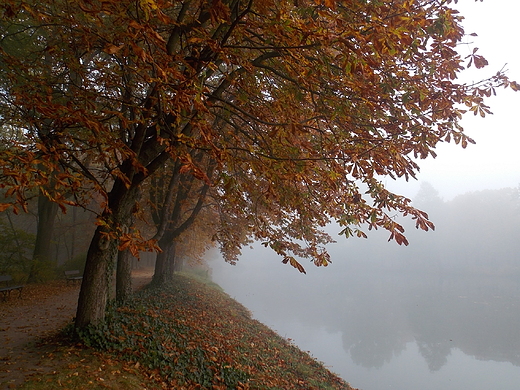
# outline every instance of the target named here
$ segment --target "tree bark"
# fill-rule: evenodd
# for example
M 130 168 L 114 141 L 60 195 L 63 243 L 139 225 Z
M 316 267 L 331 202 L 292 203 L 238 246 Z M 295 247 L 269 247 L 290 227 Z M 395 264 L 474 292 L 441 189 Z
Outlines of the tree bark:
M 89 248 L 79 298 L 75 324 L 76 328 L 82 328 L 90 324 L 97 324 L 104 319 L 115 266 L 115 261 L 119 243 L 117 239 L 110 239 L 106 237 L 110 229 L 128 226 L 135 203 L 138 199 L 138 192 L 137 187 L 128 188 L 121 180 L 117 178 L 109 195 L 107 211 L 104 212 L 103 217 L 111 226 L 98 226 L 95 232 Z
M 38 282 L 43 280 L 42 270 L 46 268 L 50 268 L 52 264 L 51 247 L 56 216 L 58 209 L 58 205 L 50 200 L 47 196 L 40 192 L 38 199 L 38 212 L 37 231 L 31 269 L 28 279 L 28 283 Z
M 152 284 L 156 286 L 161 286 L 167 283 L 173 279 L 176 244 L 172 237 L 172 231 L 167 231 L 161 238 L 158 243 L 159 247 L 161 248 L 162 252 L 157 253 L 154 273 L 152 281 Z
M 117 265 L 116 280 L 116 300 L 118 304 L 122 304 L 128 301 L 132 294 L 132 281 L 131 276 L 132 266 L 131 262 L 132 258 L 131 254 L 129 250 L 118 251 Z
M 115 256 L 117 251 L 117 241 L 113 240 L 107 240 L 103 233 L 106 233 L 102 227 L 98 227 L 91 242 L 87 255 L 87 259 L 82 282 L 79 298 L 75 324 L 77 328 L 82 328 L 90 324 L 96 324 L 104 319 L 112 276 Z
M 185 263 L 185 258 L 176 256 L 173 263 L 173 268 L 174 272 L 180 272 L 184 269 Z

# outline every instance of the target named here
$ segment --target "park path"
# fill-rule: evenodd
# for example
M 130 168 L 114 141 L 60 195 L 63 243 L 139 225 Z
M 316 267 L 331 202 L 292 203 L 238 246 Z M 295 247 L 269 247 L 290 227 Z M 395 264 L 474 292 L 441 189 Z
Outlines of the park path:
M 15 291 L 7 302 L 0 302 L 0 390 L 16 388 L 29 376 L 53 370 L 53 361 L 45 358 L 57 347 L 51 343 L 45 343 L 44 340 L 54 335 L 68 323 L 72 322 L 76 311 L 79 293 L 79 284 L 73 285 L 61 280 L 42 285 L 31 285 L 24 287 L 23 298 L 19 298 Z M 152 269 L 136 270 L 132 273 L 133 280 L 133 287 L 137 290 L 150 281 L 152 276 Z

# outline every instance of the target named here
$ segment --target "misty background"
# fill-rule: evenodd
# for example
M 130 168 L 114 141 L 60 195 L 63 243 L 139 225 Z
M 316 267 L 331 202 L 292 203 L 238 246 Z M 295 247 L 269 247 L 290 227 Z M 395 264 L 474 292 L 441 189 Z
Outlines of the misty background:
M 445 388 L 450 389 L 487 389 L 495 383 L 501 389 L 517 389 L 520 382 L 520 269 L 518 255 L 520 251 L 520 193 L 518 188 L 479 191 L 460 195 L 449 201 L 443 201 L 433 186 L 424 182 L 415 198 L 418 207 L 428 209 L 437 226 L 434 232 L 417 231 L 405 220 L 410 244 L 407 248 L 387 241 L 388 233 L 380 231 L 371 232 L 369 239 L 348 239 L 329 246 L 333 264 L 326 268 L 317 268 L 306 262 L 307 276 L 281 263 L 279 258 L 260 245 L 254 245 L 244 251 L 241 261 L 235 266 L 229 266 L 214 252 L 211 264 L 214 279 L 225 291 L 252 311 L 253 316 L 316 357 L 356 387 L 364 390 L 399 388 L 404 390 Z

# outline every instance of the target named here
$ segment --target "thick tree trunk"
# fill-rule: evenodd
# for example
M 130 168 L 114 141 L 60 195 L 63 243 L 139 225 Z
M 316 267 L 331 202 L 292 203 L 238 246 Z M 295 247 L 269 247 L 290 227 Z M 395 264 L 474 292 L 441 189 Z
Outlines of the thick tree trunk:
M 132 281 L 131 276 L 132 266 L 131 262 L 132 258 L 131 254 L 129 250 L 118 251 L 117 265 L 116 280 L 116 300 L 120 305 L 128 301 L 132 294 Z
M 108 210 L 103 217 L 114 226 L 98 226 L 90 245 L 87 256 L 79 298 L 75 324 L 77 328 L 82 328 L 90 324 L 96 324 L 104 319 L 111 285 L 112 285 L 115 266 L 116 255 L 118 251 L 118 240 L 106 238 L 107 229 L 114 229 L 118 227 L 126 227 L 131 219 L 131 213 L 138 196 L 137 188 L 128 189 L 122 181 L 117 179 L 109 195 Z
M 95 233 L 89 248 L 79 298 L 75 324 L 77 328 L 81 328 L 91 324 L 96 324 L 104 319 L 109 293 L 109 289 L 111 282 L 114 266 L 114 261 L 117 250 L 117 241 L 113 240 L 107 240 L 102 227 L 98 227 Z
M 31 268 L 28 280 L 28 283 L 32 283 L 42 281 L 43 278 L 42 271 L 46 269 L 50 269 L 52 265 L 51 247 L 56 216 L 58 209 L 58 205 L 50 200 L 40 192 L 38 199 L 38 212 L 37 231 Z
M 157 253 L 154 275 L 152 280 L 152 284 L 156 286 L 161 286 L 173 280 L 176 245 L 175 241 L 171 237 L 168 231 L 159 241 L 159 247 L 161 248 L 162 252 Z

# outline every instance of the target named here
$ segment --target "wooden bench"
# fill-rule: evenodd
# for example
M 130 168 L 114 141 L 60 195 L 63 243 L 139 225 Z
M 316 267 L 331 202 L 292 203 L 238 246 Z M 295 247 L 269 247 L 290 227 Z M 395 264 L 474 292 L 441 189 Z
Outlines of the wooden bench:
M 64 272 L 67 282 L 68 285 L 70 281 L 72 283 L 79 282 L 82 280 L 83 276 L 81 276 L 81 274 L 79 270 L 70 270 L 68 271 L 64 271 Z
M 23 285 L 11 285 L 12 279 L 11 275 L 0 275 L 0 292 L 2 295 L 4 302 L 10 295 L 11 291 L 16 290 L 18 290 L 20 298 L 22 295 Z

